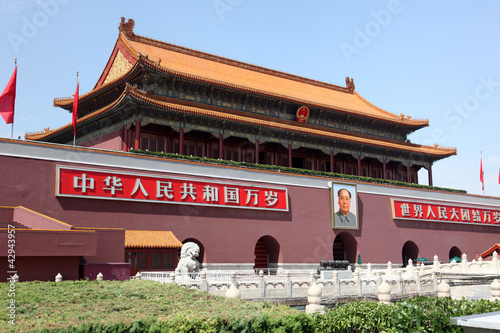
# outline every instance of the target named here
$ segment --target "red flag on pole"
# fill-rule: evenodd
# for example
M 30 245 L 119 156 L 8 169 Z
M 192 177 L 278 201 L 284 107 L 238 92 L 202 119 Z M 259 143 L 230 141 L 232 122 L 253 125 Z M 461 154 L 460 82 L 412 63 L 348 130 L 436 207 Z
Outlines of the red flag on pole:
M 8 83 L 3 92 L 0 96 L 0 113 L 6 122 L 7 125 L 13 123 L 15 103 L 16 91 L 17 67 L 17 65 Z
M 482 183 L 482 189 L 484 192 L 484 177 L 483 166 L 482 161 L 482 157 L 481 155 L 480 171 L 480 180 Z
M 78 109 L 79 89 L 79 80 L 78 71 L 77 74 L 77 84 L 74 96 L 74 101 L 72 111 L 72 122 L 74 129 L 74 137 L 76 137 L 76 129 L 77 119 Z

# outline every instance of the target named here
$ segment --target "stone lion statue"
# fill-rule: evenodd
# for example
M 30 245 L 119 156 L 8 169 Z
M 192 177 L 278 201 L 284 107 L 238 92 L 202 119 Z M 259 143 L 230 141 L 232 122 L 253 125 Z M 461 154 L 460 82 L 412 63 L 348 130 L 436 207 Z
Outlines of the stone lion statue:
M 196 243 L 192 242 L 186 242 L 181 249 L 181 258 L 178 263 L 176 270 L 175 268 L 176 273 L 186 274 L 189 273 L 198 273 L 200 268 L 200 263 L 195 259 L 199 256 L 200 248 Z

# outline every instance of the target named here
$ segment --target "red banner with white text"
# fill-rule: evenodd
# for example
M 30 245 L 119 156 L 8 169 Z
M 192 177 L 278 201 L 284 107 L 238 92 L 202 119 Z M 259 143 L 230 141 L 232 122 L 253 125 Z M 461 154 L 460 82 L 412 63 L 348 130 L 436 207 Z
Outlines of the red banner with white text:
M 57 184 L 56 197 L 71 197 L 148 202 L 210 206 L 281 211 L 288 211 L 288 196 L 286 188 L 255 186 L 221 182 L 217 181 L 203 181 L 192 179 L 156 176 L 140 174 L 65 167 L 57 166 Z
M 391 199 L 393 216 L 393 219 L 420 220 L 423 221 L 440 222 L 473 224 L 490 225 L 500 225 L 500 208 L 496 207 L 488 208 L 471 206 L 459 204 L 447 204 L 406 200 Z

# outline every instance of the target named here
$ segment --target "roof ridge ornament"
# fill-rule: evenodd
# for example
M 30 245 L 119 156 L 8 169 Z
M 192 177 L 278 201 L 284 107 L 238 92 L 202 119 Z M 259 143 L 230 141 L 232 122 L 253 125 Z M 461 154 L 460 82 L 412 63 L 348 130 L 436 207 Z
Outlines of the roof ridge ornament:
M 130 18 L 126 23 L 124 17 L 121 17 L 121 21 L 119 27 L 119 31 L 123 33 L 127 38 L 134 38 L 135 36 L 133 29 L 135 25 L 135 24 L 134 20 Z
M 352 93 L 354 92 L 355 86 L 353 80 L 353 78 L 346 77 L 346 86 L 347 92 Z

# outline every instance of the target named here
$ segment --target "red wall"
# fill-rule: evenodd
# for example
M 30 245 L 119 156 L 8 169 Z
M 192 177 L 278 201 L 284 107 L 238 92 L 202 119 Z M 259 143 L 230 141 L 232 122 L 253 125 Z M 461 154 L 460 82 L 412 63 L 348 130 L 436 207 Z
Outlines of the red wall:
M 0 205 L 21 205 L 72 225 L 88 227 L 136 229 L 147 230 L 171 230 L 181 242 L 191 237 L 203 243 L 205 254 L 204 263 L 253 263 L 255 246 L 260 237 L 268 235 L 276 239 L 280 246 L 280 259 L 286 263 L 317 263 L 321 260 L 332 260 L 332 245 L 336 235 L 343 234 L 346 239 L 351 239 L 357 254 L 361 254 L 363 263 L 402 262 L 402 249 L 406 241 L 414 241 L 419 248 L 421 256 L 431 257 L 437 254 L 443 261 L 447 260 L 450 247 L 456 246 L 469 255 L 469 260 L 498 241 L 499 228 L 413 221 L 396 221 L 392 219 L 390 200 L 391 196 L 358 192 L 358 211 L 360 230 L 354 231 L 331 230 L 330 189 L 287 185 L 290 207 L 289 212 L 264 211 L 182 205 L 55 197 L 56 162 L 0 156 L 1 173 L 0 182 L 5 190 L 0 192 Z M 99 244 L 123 259 L 124 250 L 117 234 L 114 242 Z M 221 168 L 221 175 L 226 176 L 231 169 Z M 182 175 L 191 179 L 204 179 L 193 175 Z M 425 196 L 427 191 L 420 191 L 419 195 Z M 142 170 L 136 170 L 137 173 L 150 173 Z M 243 184 L 245 181 L 231 180 Z M 73 165 L 68 163 L 58 163 L 62 165 Z M 379 186 L 382 193 L 385 187 Z

